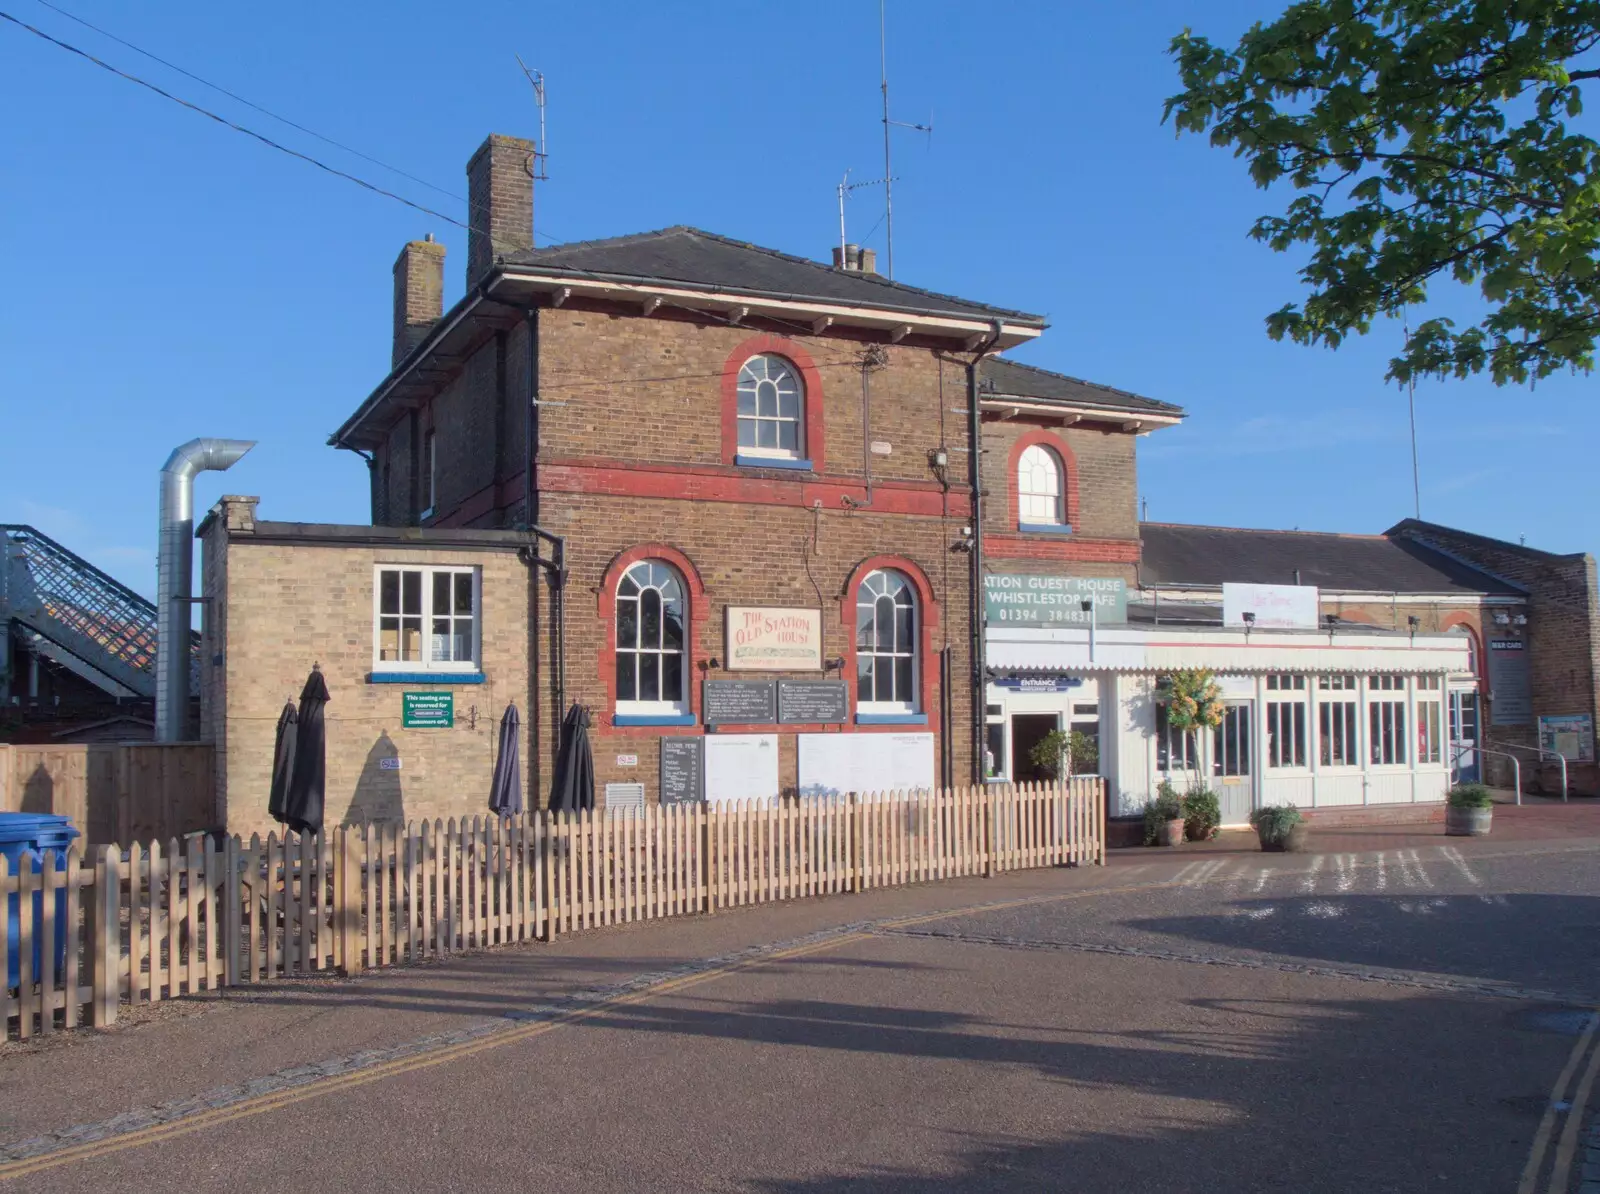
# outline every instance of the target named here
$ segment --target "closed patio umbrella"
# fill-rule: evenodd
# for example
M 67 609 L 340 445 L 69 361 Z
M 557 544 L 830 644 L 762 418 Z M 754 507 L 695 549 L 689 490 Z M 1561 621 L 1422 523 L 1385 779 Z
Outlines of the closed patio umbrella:
M 494 768 L 489 803 L 490 811 L 502 817 L 521 815 L 523 808 L 520 773 L 519 744 L 520 716 L 513 702 L 507 706 L 500 723 L 497 757 Z
M 288 701 L 277 722 L 268 807 L 269 814 L 280 823 L 285 820 L 284 808 L 295 759 L 297 744 L 298 714 L 294 701 Z
M 301 834 L 319 834 L 322 827 L 325 795 L 326 751 L 324 707 L 331 699 L 319 666 L 314 666 L 300 697 L 295 754 L 284 804 L 284 822 Z
M 561 739 L 550 798 L 549 808 L 559 811 L 566 810 L 592 809 L 595 804 L 595 784 L 592 752 L 588 737 L 589 712 L 575 702 L 563 718 Z

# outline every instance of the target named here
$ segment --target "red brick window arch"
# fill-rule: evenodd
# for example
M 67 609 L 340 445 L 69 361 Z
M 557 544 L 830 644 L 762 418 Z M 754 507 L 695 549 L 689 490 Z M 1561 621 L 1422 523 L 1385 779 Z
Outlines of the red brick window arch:
M 1058 435 L 1039 429 L 1023 433 L 1013 444 L 1008 459 L 1008 484 L 1011 524 L 1023 532 L 1070 534 L 1078 516 L 1077 462 L 1070 448 Z
M 786 338 L 768 334 L 745 339 L 726 359 L 722 376 L 722 434 L 724 463 L 747 466 L 822 471 L 824 449 L 822 379 L 811 357 L 799 344 Z
M 632 548 L 613 559 L 602 580 L 598 613 L 605 626 L 599 669 L 606 685 L 612 725 L 663 725 L 694 724 L 697 705 L 695 675 L 701 661 L 695 635 L 705 615 L 704 587 L 691 562 L 677 550 L 658 543 Z

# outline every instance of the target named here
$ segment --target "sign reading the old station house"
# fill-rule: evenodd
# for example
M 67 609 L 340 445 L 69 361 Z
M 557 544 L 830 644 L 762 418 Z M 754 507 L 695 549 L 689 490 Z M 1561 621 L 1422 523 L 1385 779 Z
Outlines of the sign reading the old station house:
M 730 670 L 801 671 L 822 669 L 822 613 L 818 609 L 729 607 L 726 611 L 726 667 Z

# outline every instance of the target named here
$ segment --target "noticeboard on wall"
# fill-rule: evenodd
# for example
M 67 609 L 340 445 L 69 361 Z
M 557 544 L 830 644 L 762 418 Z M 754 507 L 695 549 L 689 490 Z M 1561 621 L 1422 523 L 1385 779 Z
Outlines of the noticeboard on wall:
M 1568 762 L 1591 763 L 1595 761 L 1593 722 L 1590 714 L 1574 715 L 1542 715 L 1538 718 L 1539 744 L 1543 749 L 1558 754 Z
M 1534 722 L 1528 654 L 1525 643 L 1521 638 L 1489 639 L 1488 668 L 1490 695 L 1490 725 L 1528 725 Z
M 935 785 L 934 736 L 930 733 L 870 733 L 798 734 L 798 778 L 801 797 L 829 796 L 836 797 L 852 792 L 860 794 L 931 790 Z
M 743 724 L 773 724 L 777 721 L 776 682 L 769 680 L 708 680 L 702 684 L 702 717 L 706 725 Z
M 671 735 L 660 739 L 659 786 L 659 800 L 662 805 L 697 803 L 704 801 L 703 784 L 703 745 L 705 740 L 701 736 Z
M 710 803 L 721 803 L 738 800 L 776 802 L 779 795 L 778 740 L 774 734 L 716 735 L 704 737 L 705 799 Z
M 453 693 L 446 691 L 407 691 L 402 693 L 402 728 L 453 728 Z

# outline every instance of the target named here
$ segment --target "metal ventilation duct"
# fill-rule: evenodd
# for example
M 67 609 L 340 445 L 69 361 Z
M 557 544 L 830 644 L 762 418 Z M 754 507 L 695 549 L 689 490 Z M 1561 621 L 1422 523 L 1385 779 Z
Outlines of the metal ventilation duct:
M 197 438 L 175 449 L 163 467 L 161 477 L 158 556 L 156 694 L 156 740 L 162 742 L 182 741 L 187 737 L 190 696 L 190 651 L 194 521 L 192 486 L 195 473 L 227 470 L 255 445 L 254 441 L 208 438 Z

